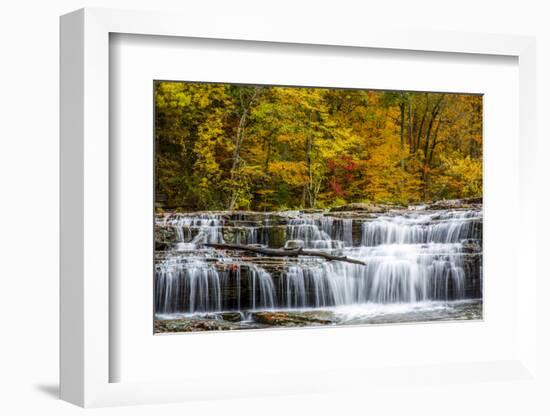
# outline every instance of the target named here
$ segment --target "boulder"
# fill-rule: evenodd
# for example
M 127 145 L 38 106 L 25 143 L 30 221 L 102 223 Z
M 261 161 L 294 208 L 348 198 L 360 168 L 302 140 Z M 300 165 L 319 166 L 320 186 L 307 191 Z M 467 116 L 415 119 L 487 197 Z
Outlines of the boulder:
M 251 314 L 254 321 L 263 324 L 273 326 L 295 327 L 298 326 L 308 326 L 329 325 L 335 323 L 335 318 L 333 313 L 328 311 L 306 311 L 302 312 L 288 311 L 263 311 Z
M 226 321 L 233 322 L 238 322 L 242 320 L 243 316 L 240 312 L 225 312 L 219 314 L 220 318 Z

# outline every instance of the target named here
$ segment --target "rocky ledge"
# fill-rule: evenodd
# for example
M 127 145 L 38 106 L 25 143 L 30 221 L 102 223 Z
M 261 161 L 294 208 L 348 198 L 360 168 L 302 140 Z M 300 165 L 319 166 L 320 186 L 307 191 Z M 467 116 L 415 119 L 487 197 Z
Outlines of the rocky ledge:
M 298 312 L 276 311 L 263 311 L 252 313 L 252 319 L 256 322 L 272 326 L 294 327 L 301 326 L 307 326 L 328 325 L 336 323 L 335 315 L 329 311 L 308 311 Z
M 224 320 L 205 317 L 181 317 L 183 318 L 163 320 L 155 319 L 154 324 L 154 333 L 192 332 L 209 331 L 217 331 L 243 329 L 245 328 L 242 324 Z M 258 328 L 261 326 L 254 325 L 250 328 Z
M 464 199 L 442 200 L 419 204 L 405 205 L 397 205 L 366 203 L 353 203 L 331 208 L 328 212 L 333 213 L 352 212 L 372 214 L 386 213 L 391 211 L 420 210 L 426 210 L 431 211 L 453 209 L 480 209 L 482 205 L 482 198 L 466 198 Z
M 332 325 L 337 324 L 337 319 L 332 311 L 267 311 L 251 312 L 246 314 L 246 320 L 244 314 L 237 312 L 206 313 L 203 315 L 187 316 L 174 319 L 155 319 L 154 328 L 155 333 L 193 332 L 204 331 L 218 331 L 244 329 L 256 329 L 274 327 L 300 327 L 311 326 Z

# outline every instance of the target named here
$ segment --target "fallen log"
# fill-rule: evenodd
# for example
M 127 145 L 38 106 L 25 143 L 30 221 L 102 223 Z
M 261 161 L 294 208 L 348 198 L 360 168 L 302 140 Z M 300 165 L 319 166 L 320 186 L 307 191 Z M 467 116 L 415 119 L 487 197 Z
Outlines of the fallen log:
M 204 246 L 219 249 L 247 251 L 269 256 L 282 257 L 292 257 L 305 256 L 320 257 L 332 261 L 339 261 L 362 265 L 367 265 L 364 262 L 344 256 L 335 256 L 321 251 L 303 250 L 303 248 L 291 249 L 275 249 L 244 245 L 236 244 L 223 244 L 205 243 Z

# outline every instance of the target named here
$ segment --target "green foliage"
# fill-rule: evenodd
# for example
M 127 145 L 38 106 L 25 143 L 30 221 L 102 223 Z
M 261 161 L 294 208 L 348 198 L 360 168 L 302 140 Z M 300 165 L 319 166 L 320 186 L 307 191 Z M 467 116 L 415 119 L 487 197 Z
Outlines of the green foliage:
M 482 195 L 482 97 L 471 95 L 310 88 L 264 87 L 176 82 L 156 82 L 155 87 L 156 204 L 166 208 L 189 210 L 240 209 L 269 210 L 333 206 L 353 202 L 409 203 L 444 198 L 477 197 Z

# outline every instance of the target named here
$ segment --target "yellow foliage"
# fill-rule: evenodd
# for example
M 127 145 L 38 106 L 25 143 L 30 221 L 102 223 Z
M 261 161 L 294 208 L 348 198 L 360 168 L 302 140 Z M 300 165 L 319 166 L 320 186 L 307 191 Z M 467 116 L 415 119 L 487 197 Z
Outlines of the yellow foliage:
M 155 87 L 155 128 L 157 177 L 156 181 L 157 193 L 165 194 L 169 205 L 188 208 L 219 209 L 228 207 L 248 209 L 280 209 L 284 207 L 326 207 L 341 203 L 365 201 L 396 203 L 406 203 L 446 198 L 482 197 L 482 99 L 479 95 L 286 87 L 264 87 L 176 82 L 156 82 Z
M 306 166 L 304 162 L 293 162 L 279 161 L 269 163 L 269 167 L 268 169 L 269 173 L 276 177 L 283 182 L 291 186 L 302 186 L 308 182 L 308 178 Z

